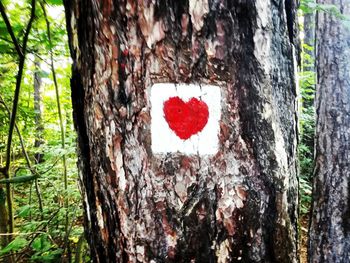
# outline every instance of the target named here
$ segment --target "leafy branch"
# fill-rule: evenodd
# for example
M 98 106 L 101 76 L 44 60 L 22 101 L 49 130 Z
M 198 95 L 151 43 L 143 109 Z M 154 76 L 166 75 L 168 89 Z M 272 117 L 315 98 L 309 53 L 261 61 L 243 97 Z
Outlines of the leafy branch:
M 305 14 L 310 13 L 312 13 L 316 11 L 319 12 L 324 12 L 334 16 L 339 19 L 343 21 L 344 24 L 348 27 L 350 27 L 350 16 L 346 15 L 344 15 L 336 5 L 330 4 L 324 4 L 316 3 L 315 0 L 302 0 L 300 4 L 300 10 L 302 10 Z
M 11 37 L 12 41 L 12 42 L 15 46 L 17 53 L 20 57 L 25 55 L 20 47 L 16 37 L 14 33 L 10 22 L 5 11 L 5 7 L 3 5 L 1 1 L 0 2 L 0 12 L 3 19 L 6 25 L 7 30 Z M 27 24 L 31 26 L 31 21 Z M 27 29 L 28 31 L 28 26 Z M 27 37 L 28 39 L 28 36 Z

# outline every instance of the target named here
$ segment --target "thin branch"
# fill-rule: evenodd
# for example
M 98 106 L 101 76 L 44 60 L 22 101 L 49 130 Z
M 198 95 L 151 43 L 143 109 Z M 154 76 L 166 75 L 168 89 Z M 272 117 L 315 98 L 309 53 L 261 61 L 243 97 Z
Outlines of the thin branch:
M 24 141 L 16 122 L 15 123 L 15 128 L 20 141 L 20 143 L 23 155 L 24 155 L 27 165 L 33 177 L 34 180 L 35 178 L 35 184 L 37 196 L 38 198 L 39 208 L 42 214 L 41 215 L 43 218 L 43 203 L 40 189 L 38 183 L 38 179 L 40 176 L 40 175 L 36 170 L 36 169 L 32 167 L 30 159 L 28 154 L 25 148 Z M 9 115 L 11 115 L 10 109 L 8 107 L 1 95 L 0 96 L 0 102 L 5 108 Z M 9 180 L 11 179 L 6 179 Z
M 45 4 L 42 2 L 40 2 L 41 8 L 42 8 L 46 23 L 48 39 L 49 41 L 49 48 L 51 67 L 52 74 L 55 88 L 56 95 L 56 99 L 58 110 L 59 119 L 61 135 L 61 141 L 62 149 L 65 149 L 65 134 L 61 107 L 59 95 L 59 91 L 54 64 L 53 49 L 53 47 L 51 35 L 50 24 L 45 7 Z M 63 250 L 65 251 L 66 249 L 69 245 L 68 241 L 69 233 L 69 224 L 68 203 L 68 199 L 69 198 L 65 197 L 65 203 L 66 213 L 65 218 L 65 241 Z M 67 167 L 65 154 L 63 154 L 62 158 L 63 166 L 64 188 L 66 191 L 68 188 Z M 69 252 L 69 256 L 70 258 L 70 254 Z
M 54 63 L 53 53 L 52 48 L 52 41 L 51 36 L 50 23 L 48 19 L 44 3 L 40 2 L 41 7 L 43 11 L 46 23 L 47 29 L 48 38 L 49 42 L 50 64 L 53 78 L 56 95 L 56 99 L 58 110 L 59 119 L 61 135 L 61 143 L 63 150 L 65 147 L 65 135 L 64 130 L 63 119 L 60 101 L 59 95 L 59 91 Z M 63 161 L 64 171 L 64 184 L 66 190 L 68 185 L 67 178 L 67 172 L 65 155 L 62 156 Z
M 16 86 L 14 98 L 13 103 L 12 113 L 11 115 L 9 132 L 8 139 L 7 147 L 6 166 L 5 166 L 7 171 L 9 170 L 10 162 L 10 155 L 11 147 L 13 132 L 16 116 L 20 90 L 22 78 L 24 67 L 25 57 L 27 44 L 29 35 L 35 16 L 35 7 L 36 1 L 32 0 L 32 5 L 31 14 L 27 27 L 23 41 L 23 54 L 21 51 L 20 56 L 19 68 L 18 73 L 16 79 Z
M 43 175 L 53 169 L 57 164 L 60 159 L 61 158 L 57 158 L 50 167 L 45 170 L 45 171 L 39 173 L 42 175 Z
M 50 66 L 50 62 L 46 61 L 46 59 L 45 59 L 41 56 L 35 52 L 33 50 L 31 53 L 46 64 L 48 66 Z M 30 60 L 33 62 L 34 64 L 34 60 Z
M 48 232 L 44 231 L 37 231 L 35 232 L 31 232 L 23 233 L 19 232 L 11 233 L 13 234 L 12 235 L 21 236 L 27 236 L 35 234 L 45 234 Z M 11 235 L 10 233 L 0 233 L 0 236 L 7 236 Z
M 32 0 L 31 4 L 32 6 L 30 18 L 27 26 L 25 34 L 23 40 L 23 45 L 22 43 L 23 49 L 23 55 L 24 57 L 26 52 L 28 40 L 31 28 L 32 28 L 32 24 L 35 18 L 35 13 L 36 1 L 34 0 Z
M 33 168 L 30 161 L 27 151 L 26 151 L 23 138 L 17 125 L 15 121 L 15 128 L 20 141 L 20 143 L 23 155 L 24 155 L 27 165 L 32 174 L 37 174 L 37 173 Z M 0 102 L 4 107 L 10 116 L 11 116 L 11 114 L 10 110 L 4 100 L 0 94 Z
M 5 7 L 3 5 L 1 1 L 0 2 L 0 12 L 3 19 L 5 23 L 9 34 L 10 34 L 12 41 L 15 46 L 17 52 L 19 56 L 20 57 L 24 56 L 24 55 L 20 47 L 16 37 L 14 34 L 11 24 L 9 20 L 5 11 Z
M 8 39 L 4 37 L 0 37 L 0 41 L 1 40 L 8 43 L 13 44 L 14 44 L 13 41 Z
M 0 180 L 0 184 L 20 184 L 29 182 L 34 180 L 37 179 L 37 176 L 33 175 L 26 175 L 24 176 L 12 177 L 9 179 L 2 179 Z

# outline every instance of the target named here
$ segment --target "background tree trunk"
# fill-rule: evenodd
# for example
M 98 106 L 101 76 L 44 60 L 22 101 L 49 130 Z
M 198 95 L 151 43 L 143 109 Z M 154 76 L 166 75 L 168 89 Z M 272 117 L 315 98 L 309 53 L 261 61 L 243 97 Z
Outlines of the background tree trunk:
M 42 121 L 42 108 L 43 108 L 41 96 L 42 91 L 42 80 L 40 74 L 40 61 L 36 57 L 34 62 L 35 66 L 34 79 L 34 100 L 35 122 L 36 129 L 35 134 L 35 138 L 34 147 L 37 148 L 41 146 L 44 142 L 43 139 L 43 135 L 44 127 Z M 43 154 L 39 152 L 35 152 L 35 163 L 37 164 L 42 162 Z
M 65 1 L 70 46 L 73 59 L 72 92 L 75 123 L 79 138 L 81 186 L 84 197 L 86 233 L 95 262 L 235 262 L 297 262 L 297 212 L 296 145 L 296 91 L 291 39 L 293 31 L 290 13 L 296 9 L 288 9 L 289 15 L 285 11 L 285 1 L 134 1 L 89 0 L 85 1 Z M 154 155 L 151 149 L 149 88 L 156 82 L 212 84 L 221 87 L 222 105 L 218 154 L 211 156 L 175 154 Z
M 315 68 L 314 64 L 315 58 L 315 14 L 316 13 L 312 12 L 304 15 L 304 21 L 303 25 L 304 29 L 304 43 L 308 46 L 303 48 L 303 52 L 309 56 L 309 58 L 303 64 L 303 71 L 311 71 L 315 72 Z
M 317 117 L 316 128 L 316 150 L 315 169 L 313 189 L 313 202 L 312 215 L 309 236 L 309 262 L 348 262 L 350 258 L 350 145 L 350 68 L 349 62 L 350 58 L 350 32 L 339 18 L 321 11 L 317 15 L 317 28 L 316 32 L 317 46 L 317 75 L 316 108 Z M 318 1 L 322 4 L 335 4 L 344 15 L 350 15 L 350 2 L 343 0 L 335 0 L 331 1 Z
M 0 245 L 3 249 L 4 246 L 5 248 L 8 243 L 8 236 L 6 235 L 7 231 L 7 219 L 8 217 L 6 205 L 6 194 L 3 188 L 1 186 L 0 188 L 0 233 L 3 234 L 0 238 Z
M 43 110 L 42 97 L 41 99 L 42 93 L 42 83 L 40 63 L 39 59 L 35 56 L 34 67 L 35 65 L 34 78 L 34 101 L 35 123 L 36 128 L 35 132 L 35 136 L 34 147 L 39 148 L 44 142 L 43 136 L 44 128 L 42 118 Z M 35 182 L 35 188 L 38 199 L 39 208 L 41 213 L 41 218 L 43 221 L 43 205 L 41 191 L 38 179 L 36 177 Z M 40 164 L 43 160 L 44 155 L 38 148 L 34 155 L 35 159 L 35 164 Z

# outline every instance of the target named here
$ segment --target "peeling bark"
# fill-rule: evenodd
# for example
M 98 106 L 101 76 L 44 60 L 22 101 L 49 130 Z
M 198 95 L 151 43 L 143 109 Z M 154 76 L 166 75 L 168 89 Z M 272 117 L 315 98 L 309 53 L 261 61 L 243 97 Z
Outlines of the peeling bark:
M 296 145 L 296 92 L 292 46 L 289 36 L 284 1 L 209 1 L 205 0 L 175 1 L 116 1 L 65 1 L 70 46 L 73 59 L 72 92 L 75 125 L 78 132 L 81 184 L 84 197 L 86 233 L 94 262 L 297 262 L 297 212 Z M 156 155 L 152 153 L 150 127 L 151 120 L 149 90 L 153 84 L 162 82 L 207 84 L 221 87 L 222 98 L 219 140 L 220 144 L 218 153 L 212 156 L 173 154 Z
M 330 14 L 321 11 L 317 15 L 317 28 L 316 32 L 317 46 L 317 73 L 316 110 L 317 117 L 315 147 L 316 151 L 314 180 L 313 185 L 313 200 L 311 222 L 309 234 L 309 262 L 349 262 L 350 258 L 350 145 L 350 63 L 350 31 L 340 19 Z M 335 4 L 343 15 L 350 16 L 350 1 L 334 0 L 332 1 L 319 1 L 319 3 L 330 4 Z

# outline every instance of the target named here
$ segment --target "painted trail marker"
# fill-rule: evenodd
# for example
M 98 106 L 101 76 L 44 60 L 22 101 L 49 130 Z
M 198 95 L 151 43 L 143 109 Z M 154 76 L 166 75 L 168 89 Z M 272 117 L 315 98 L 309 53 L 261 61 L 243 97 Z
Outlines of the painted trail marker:
M 191 98 L 186 104 L 182 99 L 178 97 L 172 97 L 165 101 L 163 105 L 164 118 L 168 124 L 170 129 L 173 130 L 178 137 L 183 140 L 187 140 L 192 136 L 202 131 L 206 125 L 208 121 L 209 115 L 208 107 L 206 103 L 196 98 Z
M 221 97 L 220 86 L 205 85 L 162 83 L 158 83 L 151 86 L 151 124 L 152 152 L 160 154 L 179 152 L 189 154 L 211 155 L 217 153 L 218 149 L 219 122 L 221 115 Z

